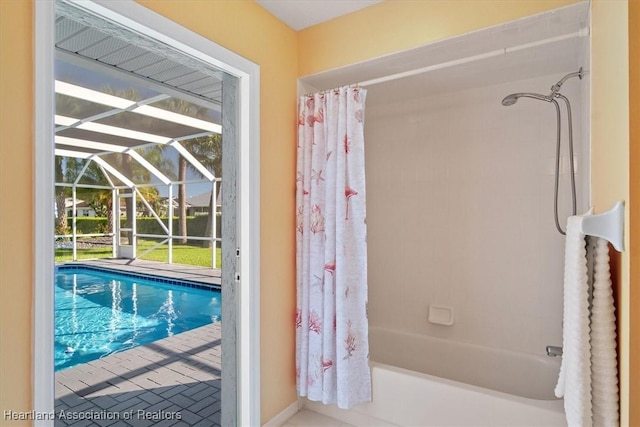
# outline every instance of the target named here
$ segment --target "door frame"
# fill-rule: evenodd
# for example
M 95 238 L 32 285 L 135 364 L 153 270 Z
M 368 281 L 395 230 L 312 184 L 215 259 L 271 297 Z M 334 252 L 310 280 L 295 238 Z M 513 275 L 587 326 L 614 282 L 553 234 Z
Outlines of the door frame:
M 238 165 L 237 200 L 237 236 L 240 253 L 236 275 L 237 299 L 235 306 L 237 311 L 237 415 L 238 425 L 260 425 L 260 208 L 260 69 L 258 65 L 131 0 L 112 2 L 101 0 L 72 2 L 87 12 L 115 22 L 124 27 L 153 38 L 205 63 L 216 67 L 237 78 L 239 86 Z M 54 257 L 53 196 L 54 192 L 53 147 L 55 103 L 54 89 L 55 25 L 55 1 L 35 1 L 34 104 L 34 229 L 33 366 L 33 409 L 38 413 L 54 412 L 55 396 L 54 363 Z M 53 420 L 37 420 L 34 425 L 53 426 Z

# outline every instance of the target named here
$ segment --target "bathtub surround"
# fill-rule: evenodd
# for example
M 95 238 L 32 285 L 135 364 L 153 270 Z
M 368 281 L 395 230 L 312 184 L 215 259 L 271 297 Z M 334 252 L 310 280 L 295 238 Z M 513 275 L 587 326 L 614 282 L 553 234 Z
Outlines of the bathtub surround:
M 348 408 L 371 400 L 371 378 L 368 363 L 369 352 L 367 308 L 367 261 L 364 158 L 364 109 L 366 90 L 359 88 L 344 87 L 299 98 L 296 199 L 296 255 L 297 277 L 296 340 L 296 377 L 298 394 L 323 403 L 336 403 L 341 408 Z
M 506 108 L 500 103 L 505 94 L 520 91 L 544 91 L 565 72 L 535 78 L 423 96 L 420 88 L 432 77 L 413 80 L 414 92 L 392 83 L 369 88 L 366 125 L 367 209 L 369 263 L 369 325 L 391 330 L 546 357 L 546 345 L 562 345 L 562 290 L 564 239 L 556 230 L 553 216 L 556 148 L 556 113 L 553 107 L 532 99 L 521 99 L 517 107 Z M 585 118 L 574 117 L 577 198 L 579 211 L 588 207 L 589 149 Z M 559 216 L 564 224 L 572 209 L 567 144 L 561 155 Z M 562 87 L 578 111 L 585 100 L 584 82 L 573 78 Z M 452 326 L 429 323 L 429 305 L 450 308 L 454 314 Z M 378 360 L 376 350 L 372 348 L 371 360 Z M 568 135 L 564 121 L 563 135 Z

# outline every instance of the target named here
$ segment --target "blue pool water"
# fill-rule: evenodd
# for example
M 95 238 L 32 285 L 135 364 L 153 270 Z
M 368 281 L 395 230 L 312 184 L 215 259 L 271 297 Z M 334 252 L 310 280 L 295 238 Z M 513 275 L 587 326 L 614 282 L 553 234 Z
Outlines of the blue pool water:
M 150 278 L 126 276 L 111 272 L 82 268 L 65 268 L 57 269 L 55 288 L 55 371 L 91 361 L 116 352 L 142 345 L 220 320 L 221 314 L 221 295 L 217 289 L 201 289 L 156 281 Z

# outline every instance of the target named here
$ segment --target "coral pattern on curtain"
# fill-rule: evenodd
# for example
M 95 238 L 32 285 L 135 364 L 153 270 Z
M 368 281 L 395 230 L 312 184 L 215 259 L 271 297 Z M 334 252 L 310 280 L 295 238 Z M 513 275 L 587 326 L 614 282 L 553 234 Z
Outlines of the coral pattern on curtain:
M 344 87 L 322 93 L 304 96 L 299 99 L 296 200 L 297 214 L 297 247 L 296 373 L 298 394 L 323 403 L 335 403 L 342 409 L 371 400 L 371 378 L 368 364 L 367 269 L 364 146 L 364 105 L 366 89 Z

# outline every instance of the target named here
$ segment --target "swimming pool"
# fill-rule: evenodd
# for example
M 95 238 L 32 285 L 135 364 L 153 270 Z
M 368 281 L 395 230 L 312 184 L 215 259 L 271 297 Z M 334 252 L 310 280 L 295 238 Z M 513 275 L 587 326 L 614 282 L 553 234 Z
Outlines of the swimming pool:
M 59 266 L 56 270 L 55 297 L 55 367 L 56 371 L 94 360 L 110 354 L 142 345 L 221 320 L 221 295 L 219 290 L 192 282 L 179 282 L 174 280 L 121 273 L 89 267 Z

